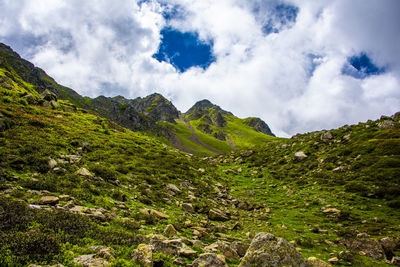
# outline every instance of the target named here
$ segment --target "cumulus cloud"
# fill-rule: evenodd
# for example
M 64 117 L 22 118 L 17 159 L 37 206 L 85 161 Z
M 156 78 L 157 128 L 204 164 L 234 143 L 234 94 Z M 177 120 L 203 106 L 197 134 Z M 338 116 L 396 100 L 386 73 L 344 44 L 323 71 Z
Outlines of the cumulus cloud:
M 205 0 L 199 1 L 183 0 L 111 1 L 44 0 L 39 2 L 31 0 L 0 0 L 0 28 L 0 40 L 12 46 L 20 53 L 44 69 L 59 82 L 72 88 L 84 95 L 95 96 L 101 94 L 112 96 L 119 94 L 129 97 L 144 96 L 156 91 L 171 99 L 182 111 L 186 111 L 195 101 L 206 98 L 241 117 L 258 116 L 265 120 L 276 134 L 283 136 L 325 128 L 331 128 L 394 113 L 400 106 L 400 37 L 398 31 L 400 3 L 396 0 L 336 0 L 332 1 L 274 0 Z M 182 73 L 166 62 L 160 62 L 152 57 L 157 51 L 161 41 L 160 31 L 167 26 L 183 32 L 196 32 L 201 40 L 214 44 L 212 49 L 215 60 L 206 70 L 195 66 Z M 350 58 L 364 52 L 374 64 L 384 69 L 384 73 L 358 78 L 348 75 L 342 71 Z

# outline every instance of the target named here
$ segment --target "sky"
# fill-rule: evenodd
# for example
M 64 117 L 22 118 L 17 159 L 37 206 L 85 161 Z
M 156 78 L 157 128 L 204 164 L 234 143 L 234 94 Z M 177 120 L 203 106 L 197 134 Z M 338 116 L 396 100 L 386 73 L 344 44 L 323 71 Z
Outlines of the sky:
M 184 112 L 199 100 L 207 99 L 240 117 L 261 117 L 277 136 L 287 137 L 295 134 L 324 129 L 330 129 L 371 119 L 377 119 L 382 115 L 390 115 L 400 110 L 400 0 L 154 0 L 39 0 L 0 0 L 0 41 L 10 46 L 22 56 L 44 70 L 59 83 L 73 89 L 84 96 L 96 97 L 100 95 L 111 96 L 122 95 L 128 98 L 143 97 L 155 92 L 161 93 Z

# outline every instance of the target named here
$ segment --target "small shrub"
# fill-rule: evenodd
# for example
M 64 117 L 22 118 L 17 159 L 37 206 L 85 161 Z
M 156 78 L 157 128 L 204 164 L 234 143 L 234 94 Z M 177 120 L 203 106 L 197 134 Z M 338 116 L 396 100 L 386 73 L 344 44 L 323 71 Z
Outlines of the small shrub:
M 101 177 L 107 181 L 114 180 L 116 179 L 118 173 L 113 169 L 112 168 L 101 165 L 93 165 L 95 166 L 91 167 L 91 171 L 93 171 L 96 175 Z
M 295 241 L 298 245 L 308 248 L 312 248 L 314 247 L 314 243 L 312 239 L 313 238 L 307 237 L 297 237 L 296 239 L 295 237 Z
M 135 231 L 139 229 L 140 229 L 141 224 L 136 221 L 132 219 L 127 219 L 129 220 L 125 220 L 121 222 L 121 224 L 124 228 L 128 230 Z
M 12 98 L 9 96 L 3 96 L 2 98 L 2 102 L 5 103 L 11 103 L 12 102 Z
M 27 106 L 28 104 L 27 100 L 23 98 L 20 98 L 18 101 L 18 103 L 22 105 Z
M 115 190 L 112 194 L 112 197 L 116 200 L 120 201 L 125 202 L 128 200 L 128 197 L 123 193 L 119 190 Z
M 387 203 L 387 204 L 389 207 L 399 209 L 400 207 L 400 200 L 393 200 L 388 202 Z
M 370 192 L 370 188 L 365 184 L 357 181 L 351 181 L 345 185 L 345 189 L 347 192 L 358 193 L 363 196 L 367 196 Z
M 16 230 L 20 231 L 26 229 L 28 224 L 32 220 L 27 208 L 24 203 L 17 201 L 12 201 L 1 196 L 0 201 L 0 231 Z
M 8 244 L 3 244 L 6 246 L 12 251 L 14 255 L 18 256 L 17 262 L 22 264 L 31 261 L 35 261 L 44 262 L 51 261 L 55 255 L 59 254 L 61 246 L 60 247 L 60 242 L 55 235 L 46 234 L 36 229 L 37 230 L 32 230 L 26 233 L 16 233 L 10 234 L 6 239 Z

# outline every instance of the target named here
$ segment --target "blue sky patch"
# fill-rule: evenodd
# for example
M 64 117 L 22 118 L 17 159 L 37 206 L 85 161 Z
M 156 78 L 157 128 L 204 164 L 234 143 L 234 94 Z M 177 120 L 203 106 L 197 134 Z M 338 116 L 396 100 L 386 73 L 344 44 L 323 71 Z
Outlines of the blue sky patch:
M 358 79 L 362 79 L 373 75 L 378 75 L 386 71 L 385 70 L 385 69 L 374 64 L 370 58 L 366 53 L 363 52 L 358 55 L 353 56 L 349 58 L 347 64 L 344 65 L 342 69 L 342 74 L 348 75 Z
M 280 4 L 276 6 L 275 6 L 272 11 L 262 28 L 263 32 L 267 35 L 271 33 L 278 33 L 283 29 L 291 27 L 296 21 L 299 10 L 299 8 L 295 6 L 291 5 L 284 4 Z
M 314 73 L 317 67 L 321 64 L 323 57 L 324 56 L 313 54 L 309 54 L 307 55 L 309 62 L 309 68 L 307 69 L 307 73 L 309 77 L 313 76 Z
M 162 37 L 158 52 L 152 56 L 160 62 L 164 61 L 172 64 L 175 68 L 181 72 L 183 72 L 192 67 L 197 66 L 204 69 L 208 68 L 211 63 L 215 62 L 215 58 L 212 53 L 213 42 L 207 43 L 199 39 L 198 33 L 186 32 L 181 32 L 169 27 L 162 29 L 161 33 Z

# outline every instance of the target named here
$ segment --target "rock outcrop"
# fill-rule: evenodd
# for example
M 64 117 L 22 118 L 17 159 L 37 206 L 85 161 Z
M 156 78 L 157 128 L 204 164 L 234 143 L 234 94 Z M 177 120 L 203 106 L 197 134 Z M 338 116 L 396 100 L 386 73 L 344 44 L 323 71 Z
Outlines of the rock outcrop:
M 287 241 L 281 238 L 275 237 L 274 235 L 267 233 L 258 233 L 254 238 L 250 246 L 245 255 L 242 259 L 239 266 L 242 267 L 251 267 L 274 266 L 278 267 L 283 266 L 295 266 L 304 267 L 309 266 L 308 261 Z

